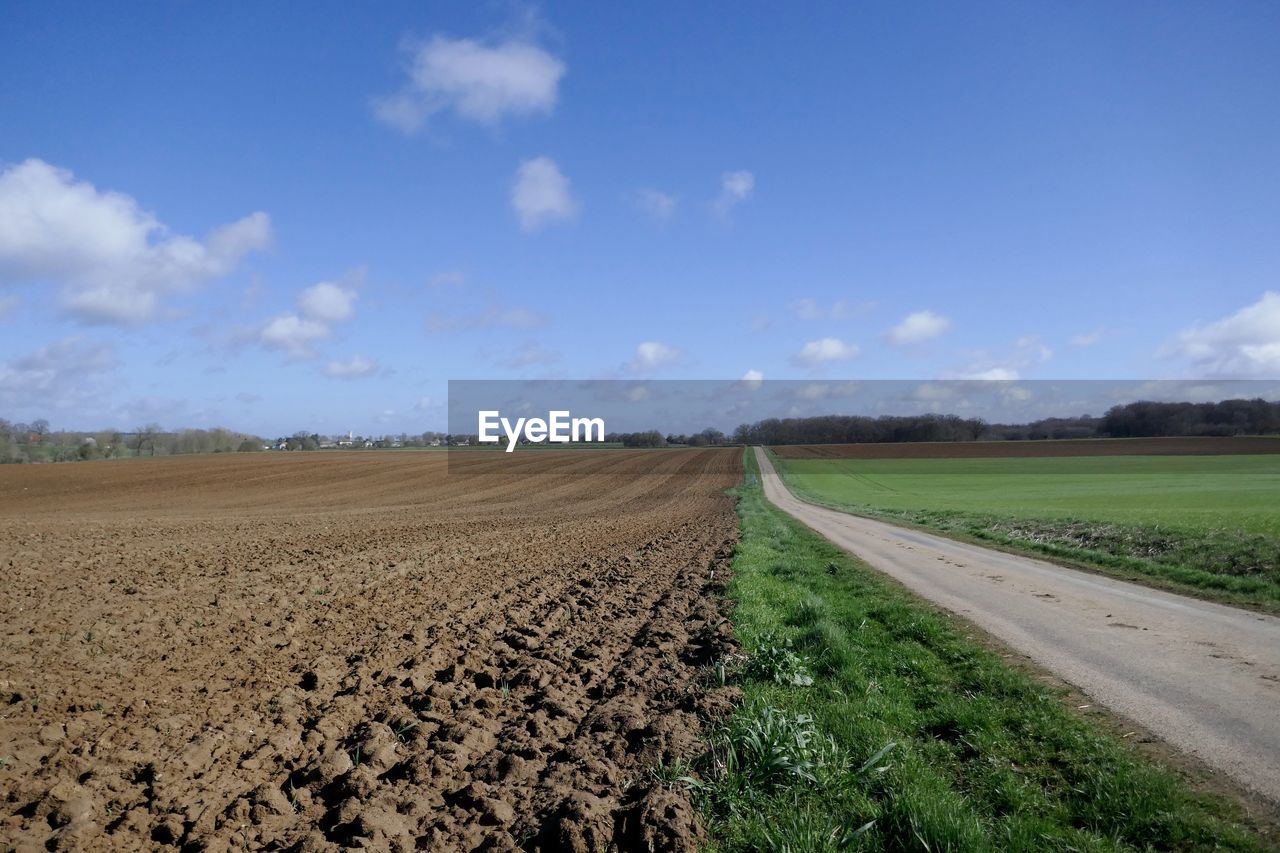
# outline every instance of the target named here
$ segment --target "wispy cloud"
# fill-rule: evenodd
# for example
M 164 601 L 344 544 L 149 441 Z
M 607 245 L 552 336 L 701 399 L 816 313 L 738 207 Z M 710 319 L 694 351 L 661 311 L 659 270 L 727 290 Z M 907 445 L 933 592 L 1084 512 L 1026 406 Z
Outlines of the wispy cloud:
M 556 106 L 559 84 L 567 70 L 564 62 L 536 43 L 528 34 L 497 40 L 482 40 L 436 35 L 424 41 L 407 40 L 401 47 L 406 55 L 406 81 L 398 93 L 373 99 L 373 113 L 379 120 L 409 135 L 422 128 L 436 114 L 448 111 L 465 120 L 495 127 L 507 118 L 550 114 Z
M 75 411 L 91 399 L 96 398 L 109 383 L 104 384 L 103 375 L 115 371 L 118 361 L 114 346 L 108 342 L 87 340 L 72 335 L 39 348 L 28 354 L 0 364 L 0 406 L 13 412 L 34 410 L 44 415 L 54 411 Z
M 724 172 L 721 177 L 721 190 L 719 195 L 713 203 L 713 208 L 719 216 L 724 217 L 735 207 L 749 200 L 754 190 L 755 184 L 755 176 L 751 171 L 743 170 Z
M 441 333 L 464 332 L 496 328 L 515 329 L 533 329 L 547 324 L 547 318 L 542 314 L 530 309 L 508 305 L 494 291 L 486 291 L 480 310 L 453 314 L 433 312 L 427 316 L 426 325 L 428 333 Z
M 873 302 L 851 303 L 845 300 L 837 300 L 828 305 L 822 303 L 811 297 L 804 297 L 788 304 L 788 310 L 799 319 L 807 321 L 842 320 L 849 319 L 866 313 L 875 306 Z
M 1050 360 L 1054 352 L 1035 335 L 1024 335 L 1016 340 L 1011 351 L 995 356 L 985 352 L 978 352 L 966 367 L 943 378 L 978 380 L 1000 380 L 1009 381 L 1021 378 L 1025 371 L 1036 367 Z
M 678 205 L 678 197 L 672 194 L 650 189 L 640 189 L 634 195 L 634 203 L 638 209 L 656 220 L 663 221 L 669 220 L 674 214 Z
M 378 365 L 372 360 L 358 354 L 346 361 L 333 360 L 329 362 L 324 369 L 325 376 L 343 380 L 350 380 L 369 377 L 375 375 L 378 371 Z
M 1078 334 L 1070 338 L 1069 342 L 1072 347 L 1081 348 L 1086 348 L 1094 345 L 1099 342 L 1102 336 L 1101 330 L 1087 333 Z
M 465 274 L 458 270 L 446 270 L 433 274 L 427 281 L 427 287 L 430 289 L 441 289 L 457 287 L 461 287 L 465 285 L 467 280 Z
M 1019 373 L 1016 369 L 1007 367 L 993 367 L 964 374 L 960 378 L 969 380 L 988 381 L 1010 381 L 1019 379 Z
M 272 238 L 268 214 L 258 212 L 214 229 L 202 240 L 184 235 L 174 235 L 152 214 L 143 210 L 131 196 L 116 192 L 101 192 L 88 182 L 76 180 L 72 173 L 34 158 L 0 172 L 0 285 L 26 281 L 58 284 L 62 309 L 73 318 L 91 324 L 134 324 L 157 318 L 166 298 L 231 273 L 248 253 L 265 248 Z
M 540 157 L 521 162 L 511 192 L 511 204 L 518 217 L 522 229 L 529 232 L 538 230 L 548 224 L 570 220 L 576 216 L 580 206 L 572 194 L 569 179 L 563 175 L 556 163 L 548 157 Z
M 505 357 L 498 362 L 503 366 L 512 369 L 516 369 L 554 364 L 560 360 L 561 356 L 559 352 L 548 348 L 534 341 L 526 341 Z

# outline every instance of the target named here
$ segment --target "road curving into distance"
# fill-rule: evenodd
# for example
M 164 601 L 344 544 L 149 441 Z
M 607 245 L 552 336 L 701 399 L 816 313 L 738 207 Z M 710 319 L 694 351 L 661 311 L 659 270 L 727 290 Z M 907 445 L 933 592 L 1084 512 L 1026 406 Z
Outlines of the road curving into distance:
M 941 537 L 807 503 L 790 493 L 761 447 L 755 449 L 766 497 L 783 511 L 924 598 L 967 619 L 1053 673 L 1084 691 L 1100 704 L 1143 725 L 1167 742 L 1271 801 L 1280 804 L 1280 619 L 1153 589 Z

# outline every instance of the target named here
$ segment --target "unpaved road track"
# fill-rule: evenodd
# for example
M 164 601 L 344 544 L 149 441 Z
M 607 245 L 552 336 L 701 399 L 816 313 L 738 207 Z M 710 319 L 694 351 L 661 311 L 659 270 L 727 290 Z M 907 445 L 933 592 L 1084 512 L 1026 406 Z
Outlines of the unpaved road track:
M 247 454 L 0 468 L 0 849 L 245 849 L 516 850 L 684 849 L 695 841 L 696 821 L 687 794 L 658 784 L 651 769 L 698 753 L 702 720 L 728 706 L 732 691 L 700 688 L 699 666 L 727 652 L 728 631 L 707 581 L 725 576 L 738 522 L 725 489 L 740 482 L 742 453 L 727 450 L 463 453 L 446 468 L 443 452 Z
M 932 535 L 799 501 L 785 486 L 763 450 L 755 448 L 767 499 L 812 529 L 930 601 L 964 617 L 1086 693 L 1105 706 L 1144 725 L 1172 746 L 1191 754 L 1274 803 L 1280 803 L 1280 619 L 1176 595 Z

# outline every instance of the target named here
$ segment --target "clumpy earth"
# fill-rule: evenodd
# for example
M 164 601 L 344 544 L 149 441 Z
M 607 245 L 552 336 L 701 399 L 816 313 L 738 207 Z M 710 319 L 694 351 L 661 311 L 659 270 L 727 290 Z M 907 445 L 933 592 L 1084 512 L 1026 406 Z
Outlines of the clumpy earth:
M 742 477 L 738 450 L 483 453 L 310 453 L 192 457 L 0 468 L 0 792 L 0 842 L 15 849 L 426 849 L 677 850 L 696 845 L 701 829 L 685 792 L 662 785 L 655 770 L 698 753 L 700 730 L 733 703 L 733 688 L 711 688 L 704 672 L 733 642 L 716 591 L 728 568 L 738 526 L 727 490 Z

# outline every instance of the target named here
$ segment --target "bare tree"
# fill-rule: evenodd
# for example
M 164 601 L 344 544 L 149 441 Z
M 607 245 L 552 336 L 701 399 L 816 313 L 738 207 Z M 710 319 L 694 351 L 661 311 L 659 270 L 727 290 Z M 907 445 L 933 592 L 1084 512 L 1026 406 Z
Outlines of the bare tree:
M 156 440 L 163 431 L 163 428 L 157 423 L 150 423 L 142 427 L 138 427 L 135 433 L 135 448 L 138 455 L 142 455 L 144 449 L 148 450 L 150 456 L 155 456 L 155 450 Z

